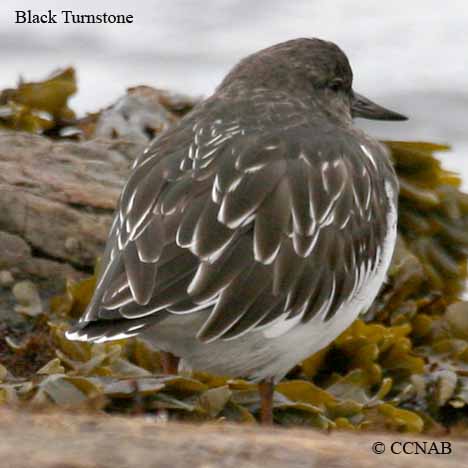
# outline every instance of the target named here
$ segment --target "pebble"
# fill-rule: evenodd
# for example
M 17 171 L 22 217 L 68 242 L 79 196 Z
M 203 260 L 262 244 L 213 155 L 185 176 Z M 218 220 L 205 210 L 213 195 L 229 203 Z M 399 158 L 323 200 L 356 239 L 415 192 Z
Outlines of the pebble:
M 12 291 L 18 303 L 14 308 L 16 312 L 31 316 L 36 316 L 43 313 L 43 308 L 41 299 L 37 287 L 33 282 L 25 280 L 15 284 Z
M 445 317 L 450 325 L 453 332 L 457 337 L 464 339 L 468 339 L 468 301 L 461 301 L 450 305 L 447 309 L 445 313 Z
M 11 272 L 7 270 L 1 270 L 0 273 L 0 286 L 6 287 L 11 285 L 12 283 L 13 285 L 14 280 L 13 276 Z

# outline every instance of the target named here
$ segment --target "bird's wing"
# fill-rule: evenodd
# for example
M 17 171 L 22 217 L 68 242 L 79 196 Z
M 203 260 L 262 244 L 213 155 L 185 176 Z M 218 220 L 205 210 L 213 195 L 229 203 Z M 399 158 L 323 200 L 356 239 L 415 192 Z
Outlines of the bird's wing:
M 176 129 L 160 140 L 138 160 L 122 194 L 102 264 L 102 271 L 92 303 L 71 337 L 97 338 L 129 335 L 169 314 L 185 314 L 208 308 L 213 310 L 197 335 L 203 341 L 234 338 L 255 328 L 266 327 L 275 322 L 296 323 L 305 322 L 318 315 L 325 321 L 335 314 L 341 302 L 351 297 L 378 261 L 386 224 L 385 216 L 375 224 L 368 222 L 382 211 L 375 209 L 388 201 L 383 188 L 372 181 L 378 162 L 362 153 L 360 145 L 347 135 L 315 138 L 309 129 L 290 129 L 274 135 L 263 132 L 246 133 L 234 123 L 215 122 L 195 125 L 184 134 Z M 90 335 L 89 326 L 95 324 L 95 332 Z

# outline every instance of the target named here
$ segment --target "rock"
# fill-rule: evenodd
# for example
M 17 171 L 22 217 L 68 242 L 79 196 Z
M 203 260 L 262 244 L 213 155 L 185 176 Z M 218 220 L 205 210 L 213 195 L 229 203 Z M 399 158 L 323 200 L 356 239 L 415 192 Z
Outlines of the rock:
M 125 139 L 139 142 L 145 144 L 156 135 L 167 128 L 178 119 L 160 103 L 159 94 L 150 87 L 143 87 L 134 88 L 126 95 L 121 98 L 111 107 L 101 112 L 96 125 L 95 134 L 98 137 Z
M 0 252 L 0 267 L 5 268 L 11 268 L 24 261 L 31 255 L 31 249 L 23 239 L 17 236 L 4 231 L 0 231 L 0 244 L 2 248 Z
M 0 269 L 14 267 L 24 273 L 36 275 L 50 274 L 53 269 L 59 274 L 72 272 L 74 267 L 59 268 L 59 264 L 70 263 L 75 267 L 92 266 L 103 248 L 112 217 L 112 213 L 132 161 L 142 150 L 144 145 L 102 140 L 79 143 L 64 141 L 53 141 L 45 137 L 19 132 L 0 131 L 0 231 L 0 242 L 8 247 L 0 252 Z M 30 262 L 31 256 L 43 262 Z
M 4 270 L 0 271 L 0 286 L 4 287 L 8 287 L 9 286 L 14 282 L 14 278 L 11 272 L 7 270 Z
M 19 305 L 14 306 L 16 312 L 31 316 L 36 316 L 43 313 L 43 308 L 41 299 L 36 285 L 30 281 L 23 281 L 15 284 L 12 291 Z
M 468 453 L 468 441 L 461 439 L 424 439 L 414 436 L 408 437 L 401 434 L 375 434 L 338 431 L 331 435 L 313 430 L 268 428 L 252 425 L 238 425 L 216 424 L 194 425 L 166 422 L 160 422 L 157 418 L 105 416 L 101 414 L 71 414 L 55 412 L 30 413 L 1 410 L 0 415 L 0 457 L 4 466 L 19 468 L 38 466 L 46 468 L 71 467 L 89 468 L 94 467 L 107 468 L 121 466 L 155 467 L 204 468 L 308 467 L 313 468 L 325 467 L 344 468 L 386 466 L 396 468 L 412 468 L 420 465 L 423 458 L 425 468 L 436 468 L 442 466 L 449 468 L 465 466 Z M 423 447 L 434 448 L 427 454 L 422 454 Z M 402 453 L 403 442 L 409 454 Z M 442 456 L 444 446 L 447 451 Z M 419 453 L 414 451 L 419 446 Z

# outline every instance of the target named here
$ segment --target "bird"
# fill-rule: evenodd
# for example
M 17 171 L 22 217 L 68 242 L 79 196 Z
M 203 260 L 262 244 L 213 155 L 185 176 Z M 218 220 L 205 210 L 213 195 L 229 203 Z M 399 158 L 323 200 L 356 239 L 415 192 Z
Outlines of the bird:
M 147 149 L 136 159 L 120 197 L 101 262 L 95 292 L 85 313 L 67 333 L 68 339 L 99 343 L 139 335 L 161 350 L 166 372 L 176 372 L 179 358 L 191 369 L 247 379 L 259 384 L 261 422 L 271 425 L 274 386 L 297 364 L 329 344 L 371 306 L 386 278 L 397 236 L 399 183 L 386 147 L 353 125 L 353 118 L 399 121 L 408 117 L 381 106 L 352 90 L 353 73 L 346 55 L 336 44 L 317 38 L 299 38 L 280 43 L 246 56 L 228 73 L 211 96 L 197 104 L 192 111 L 150 143 Z

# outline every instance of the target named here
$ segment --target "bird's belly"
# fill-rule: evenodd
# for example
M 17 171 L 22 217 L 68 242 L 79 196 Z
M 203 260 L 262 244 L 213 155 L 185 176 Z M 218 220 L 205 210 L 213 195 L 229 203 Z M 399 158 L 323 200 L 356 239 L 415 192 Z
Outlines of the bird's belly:
M 324 321 L 322 317 L 317 317 L 304 324 L 298 324 L 279 336 L 272 337 L 271 332 L 275 324 L 262 330 L 252 332 L 231 340 L 220 339 L 210 343 L 203 343 L 194 336 L 209 315 L 209 310 L 190 315 L 171 317 L 156 325 L 147 335 L 155 346 L 180 356 L 188 368 L 235 377 L 245 377 L 255 381 L 273 377 L 276 382 L 282 379 L 287 372 L 295 365 L 326 346 L 348 327 L 356 319 L 360 312 L 366 310 L 374 300 L 384 279 L 386 268 L 382 265 L 370 276 L 369 280 L 349 302 L 342 305 L 335 315 L 329 321 Z
M 344 305 L 333 318 L 326 322 L 322 320 L 312 320 L 304 324 L 299 324 L 284 334 L 276 337 L 268 337 L 269 328 L 249 333 L 231 340 L 218 340 L 208 343 L 203 343 L 194 336 L 207 318 L 210 311 L 203 311 L 195 315 L 173 316 L 156 325 L 145 334 L 156 347 L 181 357 L 185 366 L 191 369 L 234 377 L 244 377 L 256 382 L 271 377 L 278 382 L 295 365 L 326 346 L 351 324 L 356 318 L 364 305 L 352 300 L 348 305 Z M 369 292 L 369 303 L 377 295 L 378 287 L 375 292 Z

